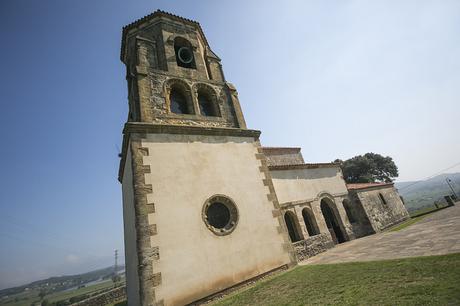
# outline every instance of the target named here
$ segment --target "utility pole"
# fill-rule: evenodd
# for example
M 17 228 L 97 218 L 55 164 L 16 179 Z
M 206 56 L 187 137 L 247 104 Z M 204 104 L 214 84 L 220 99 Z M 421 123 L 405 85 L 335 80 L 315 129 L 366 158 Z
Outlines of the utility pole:
M 452 183 L 451 179 L 447 177 L 446 180 L 447 183 L 452 191 L 453 194 L 458 201 L 458 197 L 454 190 L 453 186 L 450 184 Z
M 117 283 L 120 279 L 119 275 L 117 274 L 118 266 L 118 250 L 115 250 L 114 253 L 115 259 L 114 270 L 112 278 L 112 280 L 115 286 L 117 286 Z
M 115 250 L 115 262 L 114 269 L 114 273 L 115 277 L 117 275 L 118 265 L 118 250 Z

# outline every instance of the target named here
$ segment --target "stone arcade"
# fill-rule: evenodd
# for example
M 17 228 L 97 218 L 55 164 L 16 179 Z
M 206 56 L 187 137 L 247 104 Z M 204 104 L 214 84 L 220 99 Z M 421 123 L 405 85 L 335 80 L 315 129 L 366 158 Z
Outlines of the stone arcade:
M 230 287 L 273 271 L 295 265 L 297 261 L 307 258 L 345 241 L 377 232 L 409 217 L 393 184 L 345 185 L 339 166 L 333 163 L 305 164 L 299 148 L 263 148 L 259 141 L 260 131 L 247 129 L 235 87 L 225 80 L 219 57 L 211 50 L 200 26 L 197 22 L 161 11 L 157 11 L 123 28 L 121 59 L 125 65 L 128 85 L 129 114 L 125 125 L 119 175 L 122 184 L 128 305 L 181 305 L 198 301 Z

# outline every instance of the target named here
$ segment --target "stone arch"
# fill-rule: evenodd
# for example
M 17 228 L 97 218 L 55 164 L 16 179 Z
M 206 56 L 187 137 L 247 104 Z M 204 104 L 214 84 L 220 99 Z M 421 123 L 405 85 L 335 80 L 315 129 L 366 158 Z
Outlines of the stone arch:
M 341 243 L 346 241 L 346 233 L 344 229 L 343 223 L 341 219 L 335 204 L 334 200 L 328 197 L 323 197 L 320 201 L 320 205 L 322 213 L 328 229 L 334 242 L 337 243 Z
M 313 236 L 320 234 L 316 220 L 313 213 L 310 208 L 305 207 L 302 211 L 302 216 L 308 233 L 310 237 Z
M 292 211 L 286 211 L 284 215 L 284 219 L 287 227 L 289 236 L 291 240 L 293 243 L 298 241 L 303 240 L 301 233 L 300 227 L 296 216 Z
M 200 112 L 201 115 L 208 116 L 220 117 L 221 113 L 218 96 L 215 90 L 210 86 L 206 84 L 202 83 L 196 83 L 193 87 L 193 92 L 197 100 Z
M 354 212 L 351 206 L 351 201 L 348 199 L 344 199 L 342 202 L 344 208 L 347 216 L 348 218 L 350 223 L 352 223 L 356 222 L 356 219 L 354 215 Z
M 195 114 L 195 109 L 191 93 L 192 93 L 191 89 L 188 83 L 180 79 L 170 79 L 165 82 L 164 89 L 167 109 L 169 113 L 184 114 Z M 181 105 L 181 108 L 187 108 L 183 111 L 179 112 L 174 111 L 176 110 L 174 103 L 171 98 L 175 96 L 173 95 L 182 96 L 184 100 L 184 105 Z

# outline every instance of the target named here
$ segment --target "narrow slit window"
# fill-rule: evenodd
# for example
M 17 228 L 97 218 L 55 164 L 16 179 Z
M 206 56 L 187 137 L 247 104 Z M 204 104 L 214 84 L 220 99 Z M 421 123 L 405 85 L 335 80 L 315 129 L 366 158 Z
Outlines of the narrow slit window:
M 387 205 L 387 202 L 383 195 L 380 193 L 379 192 L 379 197 L 382 203 L 382 204 Z

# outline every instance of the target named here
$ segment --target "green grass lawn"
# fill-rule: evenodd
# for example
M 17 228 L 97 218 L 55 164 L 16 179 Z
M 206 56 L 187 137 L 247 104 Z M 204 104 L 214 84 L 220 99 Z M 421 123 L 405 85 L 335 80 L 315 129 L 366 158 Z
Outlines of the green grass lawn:
M 66 299 L 70 299 L 72 297 L 94 292 L 106 290 L 114 287 L 114 283 L 110 279 L 105 282 L 74 290 L 57 292 L 53 294 L 51 294 L 45 297 L 50 302 L 55 302 Z
M 212 305 L 460 305 L 460 254 L 453 254 L 449 255 L 422 257 L 382 261 L 319 265 L 299 266 L 289 271 L 258 282 L 250 288 L 233 294 L 221 300 L 217 301 Z
M 91 293 L 101 292 L 109 289 L 114 287 L 114 283 L 110 280 L 106 280 L 108 281 L 97 284 L 73 290 L 65 291 L 58 292 L 50 294 L 45 297 L 50 303 L 72 298 L 81 295 Z M 17 295 L 12 296 L 7 300 L 0 302 L 0 305 L 11 306 L 30 306 L 33 302 L 37 303 L 41 300 L 38 296 L 38 291 L 32 290 L 27 292 L 21 293 Z

